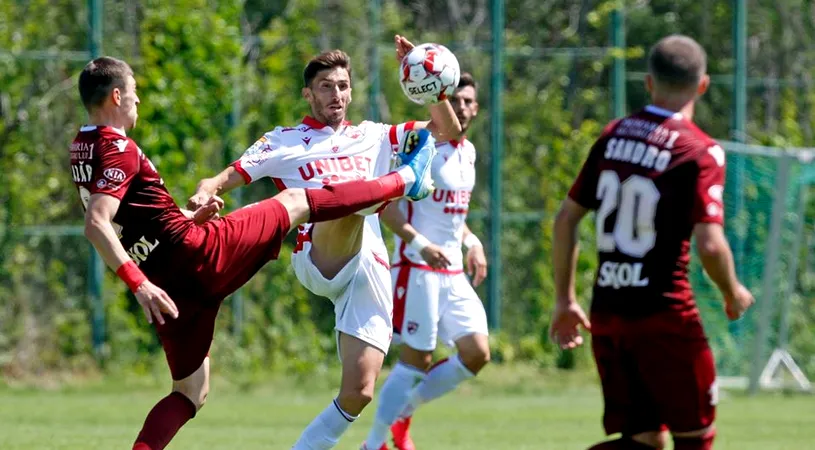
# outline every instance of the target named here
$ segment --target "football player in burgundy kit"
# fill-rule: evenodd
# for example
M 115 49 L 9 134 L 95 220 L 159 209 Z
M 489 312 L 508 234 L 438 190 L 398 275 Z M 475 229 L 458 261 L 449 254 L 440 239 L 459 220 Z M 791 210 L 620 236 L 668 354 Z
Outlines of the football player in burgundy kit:
M 243 208 L 216 220 L 210 220 L 224 204 L 215 196 L 194 212 L 177 207 L 152 163 L 125 131 L 135 126 L 139 101 L 132 70 L 126 62 L 104 56 L 88 63 L 79 76 L 79 92 L 90 119 L 79 131 L 70 148 L 71 172 L 85 210 L 85 233 L 109 267 L 115 271 L 135 295 L 149 322 L 155 324 L 165 352 L 173 380 L 172 393 L 157 403 L 148 415 L 133 447 L 137 450 L 162 450 L 176 433 L 203 405 L 209 389 L 209 352 L 217 313 L 222 300 L 251 278 L 265 263 L 277 258 L 284 235 L 300 223 L 333 220 L 406 194 L 419 199 L 433 188 L 428 166 L 435 152 L 431 142 L 419 137 L 407 142 L 397 157 L 406 165 L 380 178 L 315 189 L 289 189 L 272 198 Z M 417 141 L 429 144 L 419 148 Z
M 688 279 L 690 240 L 694 235 L 702 264 L 723 295 L 726 314 L 732 320 L 738 319 L 753 302 L 753 296 L 736 278 L 731 250 L 724 235 L 722 194 L 725 174 L 725 154 L 721 147 L 692 122 L 695 102 L 708 88 L 705 51 L 692 39 L 678 34 L 661 39 L 649 52 L 646 85 L 653 103 L 628 117 L 611 122 L 594 144 L 554 223 L 553 262 L 556 287 L 556 303 L 551 326 L 551 337 L 563 348 L 573 348 L 583 342 L 578 327 L 590 328 L 594 355 L 602 385 L 605 406 L 603 420 L 606 434 L 622 433 L 620 438 L 595 445 L 592 450 L 665 448 L 670 431 L 676 450 L 700 450 L 712 448 L 717 391 L 714 360 L 705 335 Z M 577 225 L 590 209 L 596 212 L 596 237 L 598 264 L 589 321 L 576 300 Z
M 449 102 L 440 94 L 439 102 L 429 105 L 430 121 L 413 121 L 395 125 L 364 121 L 353 125 L 345 119 L 352 96 L 351 61 L 343 51 L 333 50 L 321 54 L 312 59 L 304 69 L 302 94 L 309 104 L 312 113 L 294 126 L 279 126 L 266 133 L 233 164 L 214 177 L 203 180 L 189 203 L 193 206 L 205 205 L 211 197 L 268 176 L 281 188 L 340 185 L 348 180 L 371 178 L 387 172 L 395 149 L 415 130 L 431 131 L 427 143 L 436 138 L 447 140 L 460 134 L 460 124 Z M 391 341 L 393 308 L 387 250 L 382 236 L 378 216 L 374 209 L 315 226 L 307 222 L 298 230 L 298 243 L 293 252 L 292 265 L 298 280 L 313 293 L 330 299 L 334 305 L 338 352 L 343 367 L 339 393 L 306 428 L 294 446 L 294 450 L 331 449 L 372 399 L 376 381 Z M 397 34 L 395 38 L 397 58 L 401 59 L 414 45 Z
M 381 212 L 382 221 L 397 234 L 393 259 L 394 343 L 400 343 L 399 360 L 392 369 L 379 394 L 376 416 L 363 448 L 387 450 L 386 440 L 389 428 L 392 432 L 394 447 L 398 450 L 414 450 L 415 446 L 409 433 L 413 412 L 419 406 L 453 391 L 458 385 L 478 374 L 490 359 L 487 320 L 483 304 L 474 290 L 486 276 L 487 266 L 482 243 L 465 224 L 476 176 L 475 166 L 476 149 L 464 134 L 478 111 L 477 85 L 470 74 L 462 73 L 457 87 L 450 99 L 462 127 L 462 134 L 447 142 L 437 142 L 437 154 L 431 168 L 436 189 L 431 196 L 420 202 L 394 201 Z M 458 350 L 457 354 L 431 365 L 437 340 Z M 472 284 L 465 274 L 465 264 L 472 278 Z M 466 259 L 462 253 L 462 245 L 468 249 Z

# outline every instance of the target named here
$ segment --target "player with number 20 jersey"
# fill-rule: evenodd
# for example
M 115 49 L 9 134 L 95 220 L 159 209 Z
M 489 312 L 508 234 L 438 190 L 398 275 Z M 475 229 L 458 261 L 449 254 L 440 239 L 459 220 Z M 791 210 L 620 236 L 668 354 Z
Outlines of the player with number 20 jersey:
M 715 367 L 688 279 L 690 240 L 694 234 L 703 265 L 723 293 L 729 318 L 737 319 L 752 302 L 752 296 L 735 278 L 732 255 L 723 233 L 723 191 L 725 172 L 725 154 L 721 147 L 692 122 L 695 100 L 708 88 L 705 51 L 692 39 L 682 36 L 669 36 L 656 44 L 649 55 L 649 73 L 645 82 L 654 102 L 642 110 L 609 124 L 593 146 L 556 220 L 553 247 L 557 301 L 550 332 L 560 346 L 567 349 L 581 344 L 578 324 L 591 329 L 592 347 L 602 384 L 605 403 L 604 424 L 607 434 L 622 433 L 622 438 L 594 445 L 590 450 L 665 448 L 668 429 L 678 450 L 703 450 L 712 448 L 716 401 Z M 577 223 L 590 210 L 595 211 L 598 264 L 589 321 L 575 299 L 574 282 Z

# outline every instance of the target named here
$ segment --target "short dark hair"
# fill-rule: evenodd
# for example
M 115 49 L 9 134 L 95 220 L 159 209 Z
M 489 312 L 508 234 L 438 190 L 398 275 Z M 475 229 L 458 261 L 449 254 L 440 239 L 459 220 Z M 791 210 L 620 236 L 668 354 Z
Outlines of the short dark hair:
M 312 82 L 319 72 L 339 67 L 345 69 L 348 73 L 350 79 L 351 75 L 351 64 L 349 56 L 342 50 L 337 49 L 324 52 L 310 60 L 306 66 L 303 73 L 303 78 L 305 87 L 309 87 Z
M 471 74 L 467 72 L 462 72 L 460 76 L 459 82 L 457 86 L 458 89 L 463 88 L 469 86 L 473 87 L 474 90 L 478 91 L 478 85 Z
M 126 84 L 127 76 L 133 76 L 132 68 L 125 61 L 110 57 L 100 57 L 89 62 L 84 68 L 80 74 L 78 84 L 80 96 L 85 107 L 89 111 L 103 104 L 105 99 L 111 93 L 114 88 L 124 89 Z
M 657 82 L 670 88 L 683 89 L 695 86 L 706 72 L 707 56 L 705 51 L 698 42 L 688 36 L 676 34 L 662 38 L 651 48 L 648 57 L 648 70 Z

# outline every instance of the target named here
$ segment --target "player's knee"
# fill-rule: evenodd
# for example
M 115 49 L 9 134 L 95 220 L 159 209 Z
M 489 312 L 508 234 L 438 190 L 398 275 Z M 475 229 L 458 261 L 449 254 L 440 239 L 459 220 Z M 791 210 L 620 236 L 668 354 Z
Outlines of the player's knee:
M 173 391 L 180 393 L 189 399 L 195 406 L 197 412 L 203 407 L 206 402 L 209 391 L 209 387 L 208 383 L 201 384 L 187 383 L 174 383 Z
M 638 443 L 643 444 L 652 448 L 659 450 L 666 448 L 668 440 L 668 435 L 666 432 L 658 431 L 651 431 L 640 433 L 630 436 L 630 439 Z
M 298 225 L 308 220 L 310 210 L 306 196 L 305 189 L 297 188 L 292 188 L 288 189 L 285 189 L 273 197 L 284 206 L 288 212 L 292 226 Z
M 459 357 L 463 365 L 475 375 L 490 361 L 490 356 L 489 341 L 486 335 L 478 333 L 474 333 L 463 337 L 456 341 L 456 346 L 458 350 Z
M 674 448 L 677 450 L 706 450 L 712 448 L 712 444 L 714 440 L 716 433 L 715 427 L 712 425 L 702 429 L 686 432 L 672 432 L 674 444 Z
M 181 380 L 174 380 L 172 391 L 180 393 L 189 399 L 195 406 L 197 411 L 201 409 L 205 403 L 209 392 L 209 358 L 206 358 L 199 368 L 191 375 Z
M 337 400 L 342 408 L 347 412 L 354 415 L 358 415 L 373 399 L 375 387 L 375 382 L 368 383 L 364 382 L 361 382 L 351 387 L 341 389 L 340 393 Z
M 484 347 L 478 346 L 479 347 L 470 348 L 459 352 L 459 356 L 463 365 L 474 374 L 478 373 L 490 362 L 490 352 L 488 347 Z
M 432 363 L 433 355 L 432 351 L 424 351 L 413 349 L 408 346 L 404 346 L 400 351 L 399 360 L 404 364 L 426 372 L 430 367 Z

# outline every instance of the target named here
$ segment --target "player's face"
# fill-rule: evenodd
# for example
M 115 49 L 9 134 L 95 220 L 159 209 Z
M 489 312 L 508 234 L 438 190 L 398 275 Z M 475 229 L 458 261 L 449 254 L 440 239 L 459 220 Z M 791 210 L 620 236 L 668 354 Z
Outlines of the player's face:
M 125 88 L 119 92 L 119 111 L 125 128 L 130 129 L 134 128 L 138 117 L 137 106 L 140 102 L 140 101 L 136 92 L 136 84 L 135 80 L 132 76 L 128 76 L 125 84 Z
M 319 72 L 309 87 L 303 89 L 303 94 L 310 104 L 313 116 L 320 121 L 335 128 L 345 120 L 347 108 L 351 101 L 351 90 L 350 77 L 346 69 L 340 67 Z
M 460 123 L 462 128 L 462 132 L 465 132 L 468 128 L 472 119 L 477 115 L 478 109 L 478 104 L 476 98 L 476 90 L 471 86 L 466 86 L 456 90 L 449 100 Z

